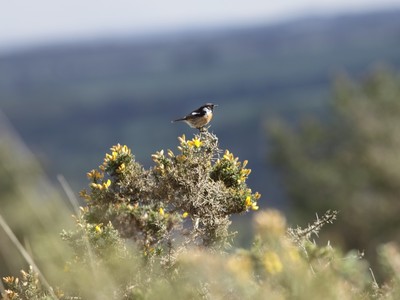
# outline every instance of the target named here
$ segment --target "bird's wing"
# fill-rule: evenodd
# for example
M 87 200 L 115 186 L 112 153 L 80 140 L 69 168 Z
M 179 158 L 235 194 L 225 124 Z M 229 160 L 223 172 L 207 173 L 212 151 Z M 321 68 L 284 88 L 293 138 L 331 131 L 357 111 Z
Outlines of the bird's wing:
M 203 116 L 205 114 L 204 111 L 200 110 L 195 110 L 185 117 L 185 119 L 190 119 L 196 117 Z
M 188 115 L 182 118 L 177 119 L 171 122 L 184 121 L 190 119 L 192 119 L 196 117 L 202 116 L 206 113 L 200 108 L 192 112 Z
M 196 110 L 196 111 L 191 112 L 190 115 L 195 116 L 201 115 L 203 112 L 203 111 Z

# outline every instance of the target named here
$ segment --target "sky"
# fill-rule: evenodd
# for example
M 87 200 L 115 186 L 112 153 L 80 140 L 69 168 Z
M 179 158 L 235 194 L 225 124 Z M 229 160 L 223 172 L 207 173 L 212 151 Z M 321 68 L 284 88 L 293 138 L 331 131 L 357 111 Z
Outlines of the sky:
M 20 48 L 67 41 L 86 40 L 125 35 L 143 35 L 169 31 L 208 28 L 233 25 L 238 26 L 265 23 L 274 23 L 309 15 L 333 15 L 342 13 L 370 11 L 395 7 L 400 9 L 400 0 L 249 0 L 118 0 L 37 0 L 33 1 L 13 0 L 0 0 L 0 50 L 7 51 Z

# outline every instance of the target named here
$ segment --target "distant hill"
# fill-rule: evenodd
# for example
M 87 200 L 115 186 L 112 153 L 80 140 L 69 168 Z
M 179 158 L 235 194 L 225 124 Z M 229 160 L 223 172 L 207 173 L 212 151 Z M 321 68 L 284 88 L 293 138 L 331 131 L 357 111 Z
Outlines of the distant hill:
M 207 101 L 219 104 L 211 129 L 219 136 L 222 147 L 228 148 L 242 159 L 249 159 L 252 170 L 250 186 L 262 192 L 267 205 L 284 206 L 284 196 L 276 172 L 266 164 L 268 144 L 263 124 L 268 117 L 279 115 L 291 120 L 307 113 L 328 114 L 331 83 L 336 73 L 345 71 L 355 76 L 361 76 L 377 63 L 384 63 L 395 69 L 400 69 L 400 11 L 350 15 L 327 18 L 308 18 L 277 25 L 207 31 L 195 31 L 143 39 L 130 38 L 98 41 L 94 43 L 54 45 L 0 56 L 0 108 L 5 112 L 28 145 L 40 159 L 53 179 L 55 174 L 62 173 L 77 191 L 86 185 L 85 172 L 100 164 L 103 156 L 110 146 L 118 142 L 131 146 L 139 161 L 150 166 L 150 154 L 162 148 L 174 149 L 177 143 L 176 137 L 184 133 L 189 135 L 194 131 L 181 124 L 171 124 L 170 120 L 183 115 Z

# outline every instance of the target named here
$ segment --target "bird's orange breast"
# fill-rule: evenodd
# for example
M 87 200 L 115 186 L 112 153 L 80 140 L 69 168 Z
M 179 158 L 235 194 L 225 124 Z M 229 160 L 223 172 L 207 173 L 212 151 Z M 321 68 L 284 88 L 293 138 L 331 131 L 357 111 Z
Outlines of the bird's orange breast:
M 190 125 L 195 128 L 200 128 L 208 124 L 211 120 L 213 116 L 212 113 L 208 113 L 201 117 L 193 118 L 189 120 L 187 120 L 189 124 Z

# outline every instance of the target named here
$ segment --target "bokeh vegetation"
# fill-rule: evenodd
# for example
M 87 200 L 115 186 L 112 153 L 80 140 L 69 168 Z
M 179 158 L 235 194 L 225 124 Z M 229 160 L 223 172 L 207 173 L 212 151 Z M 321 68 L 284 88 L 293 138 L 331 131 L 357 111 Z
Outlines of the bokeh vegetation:
M 311 118 L 304 120 L 296 130 L 281 122 L 270 123 L 270 131 L 273 137 L 275 147 L 272 155 L 283 174 L 288 192 L 293 201 L 290 215 L 297 220 L 316 211 L 324 211 L 328 209 L 340 210 L 341 214 L 340 222 L 337 222 L 330 233 L 330 238 L 342 244 L 348 249 L 364 249 L 366 254 L 373 262 L 380 243 L 391 241 L 399 241 L 400 233 L 399 205 L 400 183 L 400 141 L 399 137 L 400 121 L 400 80 L 398 75 L 386 69 L 380 69 L 367 76 L 360 84 L 345 76 L 339 77 L 336 83 L 331 116 L 322 120 Z
M 8 225 L 19 240 L 29 252 L 35 257 L 35 261 L 39 263 L 43 261 L 47 262 L 46 266 L 50 269 L 57 269 L 63 265 L 62 261 L 70 255 L 65 252 L 65 246 L 56 237 L 63 228 L 72 224 L 68 205 L 46 177 L 44 172 L 23 143 L 18 138 L 2 115 L 0 114 L 0 204 L 0 214 L 4 222 Z M 0 233 L 0 277 L 16 273 L 24 264 L 24 259 L 22 255 L 11 243 L 6 233 L 1 228 Z
M 30 252 L 30 263 L 38 257 L 50 256 L 26 267 L 19 275 L 6 275 L 1 286 L 2 299 L 227 299 L 288 299 L 396 299 L 400 294 L 399 250 L 394 243 L 382 245 L 380 255 L 383 268 L 388 271 L 388 280 L 385 285 L 377 283 L 368 263 L 358 251 L 344 253 L 330 244 L 320 245 L 315 241 L 323 227 L 336 221 L 337 211 L 327 211 L 305 228 L 297 227 L 289 228 L 283 214 L 273 209 L 256 212 L 253 219 L 254 234 L 251 248 L 233 248 L 228 243 L 234 236 L 229 230 L 230 216 L 258 209 L 259 194 L 250 190 L 246 183 L 250 170 L 231 153 L 219 149 L 217 136 L 208 132 L 202 132 L 189 139 L 179 137 L 178 153 L 162 150 L 152 155 L 155 165 L 147 170 L 137 162 L 128 146 L 118 144 L 112 147 L 99 168 L 88 172 L 89 188 L 80 194 L 88 202 L 74 214 L 75 228 L 62 230 L 61 236 L 52 237 L 49 229 L 47 239 L 59 241 L 55 249 L 59 250 L 62 243 L 67 250 L 55 262 L 50 248 Z M 58 212 L 51 212 L 56 219 Z M 18 215 L 19 211 L 14 211 L 12 215 Z M 24 247 L 16 245 L 19 250 Z

